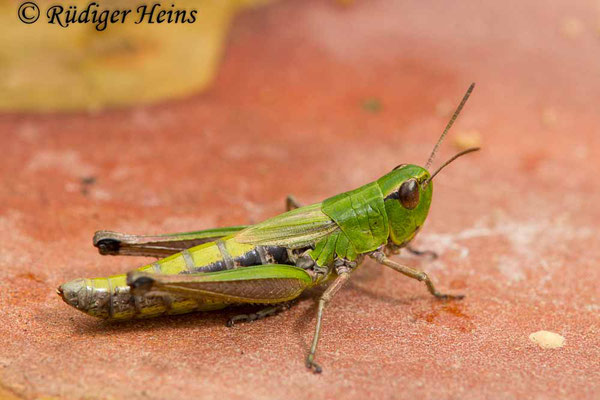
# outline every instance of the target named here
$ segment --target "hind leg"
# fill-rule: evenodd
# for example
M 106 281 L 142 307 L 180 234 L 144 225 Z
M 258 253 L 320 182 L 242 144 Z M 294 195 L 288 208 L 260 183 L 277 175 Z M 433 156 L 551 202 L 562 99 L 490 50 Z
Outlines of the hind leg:
M 255 313 L 245 314 L 240 314 L 233 317 L 228 320 L 226 324 L 227 327 L 233 327 L 236 323 L 243 322 L 250 322 L 272 316 L 276 315 L 281 312 L 290 309 L 294 302 L 291 301 L 267 307 L 260 310 Z

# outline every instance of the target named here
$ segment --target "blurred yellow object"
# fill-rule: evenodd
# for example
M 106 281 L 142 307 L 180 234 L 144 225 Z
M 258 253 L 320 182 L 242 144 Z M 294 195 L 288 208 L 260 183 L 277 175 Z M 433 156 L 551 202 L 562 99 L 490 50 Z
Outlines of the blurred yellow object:
M 204 89 L 212 80 L 219 62 L 228 28 L 233 16 L 242 8 L 267 3 L 267 0 L 181 0 L 161 4 L 162 8 L 168 10 L 173 3 L 176 9 L 197 10 L 194 23 L 135 23 L 138 19 L 136 9 L 142 3 L 122 0 L 99 3 L 100 9 L 133 9 L 124 23 L 109 24 L 104 31 L 97 31 L 94 23 L 72 24 L 64 28 L 56 24 L 49 24 L 46 12 L 51 3 L 39 0 L 40 16 L 36 23 L 26 24 L 19 20 L 17 11 L 21 3 L 5 0 L 0 0 L 0 111 L 41 111 L 90 110 L 156 102 L 160 100 L 185 96 Z M 83 10 L 89 3 L 76 4 Z M 67 8 L 70 3 L 58 3 Z M 155 2 L 146 2 L 150 8 Z
M 475 147 L 480 147 L 482 142 L 481 135 L 478 130 L 471 130 L 461 131 L 457 133 L 453 141 L 454 146 L 459 150 L 464 150 Z

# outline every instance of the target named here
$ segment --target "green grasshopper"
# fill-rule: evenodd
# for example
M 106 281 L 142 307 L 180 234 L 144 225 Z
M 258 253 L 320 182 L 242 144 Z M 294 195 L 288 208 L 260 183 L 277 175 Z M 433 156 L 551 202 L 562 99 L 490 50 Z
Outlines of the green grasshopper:
M 329 284 L 319 299 L 314 338 L 305 364 L 308 368 L 319 374 L 321 368 L 314 360 L 321 330 L 323 313 L 326 306 L 366 256 L 409 277 L 425 283 L 430 293 L 440 299 L 459 299 L 464 296 L 439 293 L 426 273 L 395 262 L 388 257 L 407 247 L 424 223 L 429 211 L 433 189 L 433 178 L 445 167 L 460 156 L 479 149 L 471 148 L 456 154 L 431 174 L 427 172 L 439 146 L 456 119 L 474 88 L 472 83 L 434 148 L 424 168 L 416 165 L 401 164 L 382 177 L 357 189 L 331 197 L 320 203 L 299 207 L 288 197 L 288 211 L 258 224 L 156 236 L 138 236 L 106 231 L 97 232 L 93 241 L 101 254 L 167 257 L 128 273 L 105 278 L 79 279 L 61 285 L 57 291 L 66 303 L 90 315 L 105 319 L 118 320 L 221 309 L 234 304 L 262 304 L 268 307 L 253 314 L 236 316 L 229 320 L 228 327 L 239 321 L 249 321 L 271 315 L 282 309 L 307 289 L 323 283 Z

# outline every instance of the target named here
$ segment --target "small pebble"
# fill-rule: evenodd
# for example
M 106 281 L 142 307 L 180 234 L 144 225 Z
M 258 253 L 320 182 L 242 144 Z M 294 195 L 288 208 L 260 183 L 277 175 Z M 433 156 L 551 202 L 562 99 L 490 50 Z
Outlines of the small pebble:
M 540 346 L 541 348 L 550 349 L 563 347 L 565 343 L 565 338 L 557 333 L 542 330 L 529 335 L 529 339 L 534 343 Z

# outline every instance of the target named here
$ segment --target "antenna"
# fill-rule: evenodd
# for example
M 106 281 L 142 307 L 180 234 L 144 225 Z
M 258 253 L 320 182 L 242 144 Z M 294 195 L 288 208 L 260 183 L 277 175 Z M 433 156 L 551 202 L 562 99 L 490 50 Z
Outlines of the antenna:
M 442 169 L 458 158 L 466 154 L 476 151 L 480 150 L 479 146 L 478 147 L 470 148 L 460 152 L 441 165 L 422 185 L 424 189 Z
M 425 169 L 429 169 L 438 149 L 439 146 L 457 118 L 469 97 L 475 86 L 475 83 L 472 83 L 469 87 L 462 100 L 447 125 L 433 149 L 429 158 L 425 166 Z

